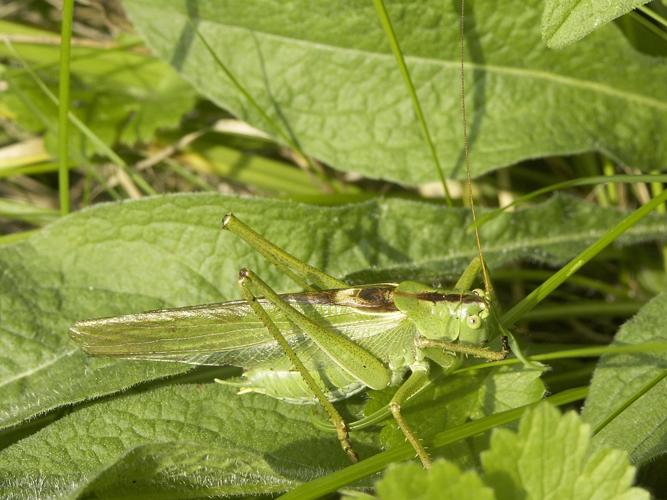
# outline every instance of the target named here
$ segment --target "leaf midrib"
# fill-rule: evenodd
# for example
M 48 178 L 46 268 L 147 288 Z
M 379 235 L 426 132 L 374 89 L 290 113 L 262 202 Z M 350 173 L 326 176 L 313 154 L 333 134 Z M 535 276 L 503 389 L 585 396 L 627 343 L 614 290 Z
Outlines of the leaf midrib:
M 30 376 L 58 362 L 63 358 L 67 357 L 73 354 L 79 350 L 77 347 L 68 351 L 64 351 L 60 353 L 46 361 L 30 369 L 20 373 L 16 374 L 11 377 L 0 382 L 0 388 L 2 388 L 17 381 Z
M 593 240 L 606 232 L 606 229 L 589 229 L 589 230 L 571 233 L 565 236 L 553 236 L 541 238 L 532 238 L 527 244 L 526 240 L 520 240 L 500 245 L 486 245 L 482 241 L 482 248 L 485 253 L 500 254 L 532 247 L 542 248 L 542 246 L 555 245 L 567 243 L 578 243 L 584 241 Z M 422 260 L 414 260 L 407 264 L 413 267 L 428 266 L 432 264 L 470 257 L 477 255 L 477 249 L 472 247 L 468 250 L 451 252 L 440 257 Z M 640 236 L 646 234 L 651 234 L 657 231 L 667 231 L 667 224 L 656 223 L 651 225 L 640 226 L 627 231 L 624 235 Z M 393 269 L 397 269 L 404 268 L 406 263 L 398 263 L 392 266 L 382 267 L 383 272 L 389 271 Z
M 465 61 L 463 66 L 467 70 L 475 70 L 536 80 L 559 84 L 573 88 L 586 90 L 632 102 L 638 103 L 658 110 L 667 112 L 667 102 L 652 98 L 645 95 L 618 89 L 595 81 L 573 78 L 542 70 L 527 69 L 508 66 L 486 65 Z M 294 44 L 320 48 L 327 51 L 344 51 L 370 57 L 393 60 L 393 54 L 346 47 L 340 45 L 328 44 L 262 31 L 254 30 L 229 24 L 215 20 L 209 20 L 204 22 L 222 26 L 227 29 L 247 32 L 278 40 L 290 42 Z M 410 55 L 405 54 L 406 61 L 412 61 L 457 69 L 461 66 L 461 62 Z M 188 18 L 179 13 L 182 18 Z

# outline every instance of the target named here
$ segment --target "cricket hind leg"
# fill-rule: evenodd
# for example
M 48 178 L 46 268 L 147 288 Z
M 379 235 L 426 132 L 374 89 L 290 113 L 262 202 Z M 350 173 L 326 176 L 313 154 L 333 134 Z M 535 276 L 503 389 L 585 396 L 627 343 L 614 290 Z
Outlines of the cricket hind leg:
M 349 288 L 348 284 L 333 277 L 295 257 L 272 243 L 238 219 L 233 214 L 229 213 L 224 216 L 222 223 L 222 228 L 231 232 L 242 239 L 255 250 L 261 254 L 291 279 L 306 290 L 317 290 Z
M 303 364 L 273 321 L 254 295 L 250 288 L 248 270 L 242 269 L 239 274 L 239 283 L 243 296 L 254 312 L 288 357 L 322 407 L 323 407 L 336 431 L 337 436 L 343 450 L 354 464 L 358 461 L 358 456 L 352 446 L 349 436 L 349 430 L 345 421 L 333 405 L 327 398 L 322 390 Z

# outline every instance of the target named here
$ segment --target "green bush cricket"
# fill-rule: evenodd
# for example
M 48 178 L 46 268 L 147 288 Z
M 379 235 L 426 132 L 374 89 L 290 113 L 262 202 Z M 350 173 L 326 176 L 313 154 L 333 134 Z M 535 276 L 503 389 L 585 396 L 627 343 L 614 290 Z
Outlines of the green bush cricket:
M 255 392 L 297 404 L 319 403 L 326 410 L 343 449 L 354 463 L 358 460 L 349 438 L 347 425 L 332 403 L 349 397 L 367 388 L 378 389 L 399 386 L 388 408 L 424 466 L 430 467 L 430 457 L 401 414 L 401 405 L 428 383 L 430 363 L 437 363 L 446 373 L 458 368 L 465 354 L 489 360 L 502 360 L 508 353 L 505 340 L 499 352 L 485 346 L 501 329 L 492 305 L 490 287 L 477 234 L 480 256 L 472 261 L 452 289 L 442 289 L 411 281 L 352 286 L 313 267 L 277 247 L 229 213 L 223 220 L 223 227 L 242 239 L 305 290 L 301 293 L 279 295 L 250 270 L 241 269 L 238 277 L 243 300 L 75 322 L 70 331 L 71 336 L 87 354 L 142 360 L 161 360 L 203 365 L 233 365 L 244 369 L 243 382 L 239 383 L 240 393 Z M 486 290 L 470 290 L 480 270 L 486 284 Z M 463 137 L 469 188 L 470 184 L 467 138 Z
M 250 270 L 241 269 L 239 282 L 245 300 L 76 322 L 71 329 L 72 338 L 89 354 L 134 359 L 173 361 L 196 364 L 240 366 L 246 370 L 240 392 L 257 392 L 298 404 L 321 403 L 327 411 L 346 453 L 356 460 L 347 436 L 347 426 L 330 402 L 346 398 L 368 387 L 378 389 L 400 384 L 407 368 L 411 373 L 390 402 L 390 410 L 425 465 L 429 463 L 428 455 L 400 415 L 400 405 L 428 381 L 429 362 L 435 362 L 448 371 L 460 366 L 461 353 L 492 360 L 504 359 L 506 351 L 494 352 L 483 346 L 496 332 L 497 323 L 488 295 L 481 290 L 467 291 L 479 268 L 480 259 L 474 259 L 452 290 L 442 290 L 411 281 L 394 284 L 378 284 L 352 287 L 300 261 L 273 245 L 230 214 L 225 217 L 224 227 L 242 238 L 282 270 L 308 286 L 306 292 L 279 296 Z

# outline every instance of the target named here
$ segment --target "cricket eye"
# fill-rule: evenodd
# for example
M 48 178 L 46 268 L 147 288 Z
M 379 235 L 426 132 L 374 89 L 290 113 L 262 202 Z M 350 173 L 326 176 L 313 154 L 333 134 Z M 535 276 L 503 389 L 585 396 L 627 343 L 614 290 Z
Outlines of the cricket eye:
M 484 290 L 478 288 L 473 290 L 472 289 L 472 293 L 480 297 L 485 297 L 485 293 Z
M 481 325 L 482 321 L 478 315 L 474 314 L 467 317 L 466 320 L 467 326 L 472 329 L 478 329 Z

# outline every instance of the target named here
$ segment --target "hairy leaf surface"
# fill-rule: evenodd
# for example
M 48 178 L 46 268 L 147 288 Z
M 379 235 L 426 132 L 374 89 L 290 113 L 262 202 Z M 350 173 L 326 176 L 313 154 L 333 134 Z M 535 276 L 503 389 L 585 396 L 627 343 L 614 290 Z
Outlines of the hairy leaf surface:
M 464 268 L 476 253 L 473 237 L 464 229 L 470 221 L 467 209 L 448 209 L 433 205 L 396 200 L 376 201 L 336 208 L 316 207 L 272 200 L 231 198 L 217 195 L 161 196 L 136 202 L 102 205 L 64 218 L 21 244 L 0 248 L 0 343 L 0 426 L 10 427 L 56 407 L 122 390 L 145 381 L 186 372 L 186 365 L 93 358 L 84 355 L 70 339 L 67 330 L 77 320 L 164 308 L 217 302 L 238 298 L 237 272 L 244 265 L 254 270 L 281 293 L 298 289 L 235 236 L 219 229 L 223 214 L 231 211 L 275 243 L 335 276 L 363 283 L 417 279 L 442 282 Z M 553 264 L 561 262 L 583 248 L 623 215 L 617 211 L 597 208 L 570 198 L 555 197 L 539 206 L 501 216 L 483 227 L 486 256 L 493 267 L 517 258 L 529 258 Z M 666 218 L 655 214 L 632 229 L 620 242 L 660 238 L 667 230 Z
M 637 7 L 647 3 L 651 0 L 616 0 L 612 2 L 604 0 L 546 0 L 544 7 L 544 11 L 542 19 L 542 37 L 550 48 L 562 48 L 581 39 L 590 33 L 616 18 L 628 12 Z
M 413 185 L 438 179 L 409 97 L 372 3 L 352 0 L 316 1 L 305 0 L 252 2 L 129 0 L 124 4 L 133 23 L 155 53 L 175 67 L 198 90 L 224 108 L 285 143 L 295 143 L 307 153 L 339 169 Z M 636 52 L 613 25 L 605 26 L 580 43 L 559 51 L 549 50 L 541 39 L 542 0 L 507 0 L 499 9 L 495 2 L 466 2 L 466 79 L 472 166 L 476 175 L 523 159 L 595 150 L 603 152 L 627 164 L 651 170 L 667 162 L 667 146 L 659 139 L 667 123 L 667 65 L 663 59 L 648 57 Z M 447 176 L 463 178 L 459 82 L 459 2 L 424 1 L 416 2 L 385 1 Z M 224 66 L 224 70 L 199 38 L 201 34 Z
M 667 352 L 630 354 L 603 356 L 596 367 L 582 417 L 596 428 L 620 410 L 623 411 L 601 429 L 592 442 L 597 447 L 613 447 L 626 450 L 634 464 L 642 464 L 664 453 L 667 447 L 667 369 Z M 667 307 L 667 293 L 663 292 L 642 308 L 639 313 L 624 325 L 617 334 L 612 345 L 623 345 L 647 342 L 667 342 L 667 328 L 663 315 Z M 640 396 L 626 408 L 622 408 L 636 396 Z M 649 388 L 652 382 L 658 382 Z

